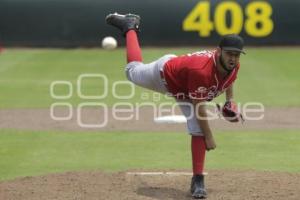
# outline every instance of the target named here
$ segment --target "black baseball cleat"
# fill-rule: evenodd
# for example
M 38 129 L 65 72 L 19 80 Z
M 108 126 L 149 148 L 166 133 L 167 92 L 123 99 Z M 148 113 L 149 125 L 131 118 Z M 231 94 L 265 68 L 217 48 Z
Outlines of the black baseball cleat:
M 191 184 L 191 188 L 190 190 L 193 198 L 198 199 L 204 199 L 208 196 L 207 195 L 204 184 L 204 176 L 202 175 L 194 175 L 192 178 Z
M 138 32 L 141 30 L 139 30 L 140 20 L 140 16 L 133 14 L 131 14 L 121 15 L 117 13 L 115 13 L 107 15 L 106 19 L 106 23 L 110 25 L 114 26 L 121 30 L 124 35 L 130 30 L 134 30 Z

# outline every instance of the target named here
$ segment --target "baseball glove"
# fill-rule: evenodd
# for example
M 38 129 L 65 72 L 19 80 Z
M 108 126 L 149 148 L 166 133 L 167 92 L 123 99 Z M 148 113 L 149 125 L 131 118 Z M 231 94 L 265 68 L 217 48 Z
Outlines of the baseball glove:
M 242 114 L 239 113 L 238 108 L 235 102 L 231 101 L 226 101 L 222 109 L 222 114 L 225 119 L 231 122 L 240 122 L 238 121 L 244 122 L 244 120 Z

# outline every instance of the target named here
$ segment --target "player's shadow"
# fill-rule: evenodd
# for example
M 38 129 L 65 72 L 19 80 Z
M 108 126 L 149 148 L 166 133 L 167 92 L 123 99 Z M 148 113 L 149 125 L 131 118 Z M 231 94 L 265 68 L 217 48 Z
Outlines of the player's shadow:
M 172 188 L 162 187 L 141 187 L 139 188 L 138 188 L 136 193 L 139 195 L 149 197 L 160 200 L 170 199 L 173 200 L 189 200 L 191 199 L 190 194 L 186 191 L 184 191 Z

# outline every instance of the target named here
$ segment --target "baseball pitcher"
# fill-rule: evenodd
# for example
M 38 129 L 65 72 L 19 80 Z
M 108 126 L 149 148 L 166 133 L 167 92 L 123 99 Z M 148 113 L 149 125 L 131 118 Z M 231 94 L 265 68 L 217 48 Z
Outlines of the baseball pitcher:
M 240 120 L 240 115 L 237 110 L 237 107 L 233 100 L 233 85 L 238 73 L 240 66 L 240 53 L 244 54 L 243 47 L 244 43 L 242 38 L 237 35 L 226 35 L 221 39 L 217 48 L 212 51 L 203 51 L 181 56 L 171 55 L 166 55 L 148 64 L 142 63 L 142 57 L 137 35 L 140 27 L 140 16 L 132 14 L 121 15 L 116 13 L 110 14 L 106 17 L 106 23 L 120 29 L 126 39 L 127 63 L 125 70 L 128 80 L 142 87 L 165 94 L 166 93 L 172 94 L 178 103 L 182 112 L 187 117 L 187 128 L 188 132 L 191 136 L 191 146 L 193 173 L 190 190 L 193 198 L 206 198 L 207 194 L 204 184 L 204 180 L 203 171 L 206 151 L 212 150 L 216 148 L 216 143 L 208 122 L 205 102 L 210 101 L 225 91 L 227 101 L 222 109 L 222 112 L 225 118 L 232 122 L 236 122 Z

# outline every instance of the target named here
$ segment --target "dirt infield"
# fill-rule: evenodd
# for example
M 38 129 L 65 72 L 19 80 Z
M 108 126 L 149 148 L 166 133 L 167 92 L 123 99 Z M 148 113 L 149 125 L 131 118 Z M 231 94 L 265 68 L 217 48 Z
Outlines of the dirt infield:
M 84 109 L 81 113 L 81 121 L 85 124 L 104 124 L 105 120 L 107 120 L 106 125 L 101 128 L 86 128 L 80 127 L 78 123 L 77 110 L 73 108 L 73 117 L 69 120 L 58 121 L 54 120 L 50 117 L 50 109 L 4 109 L 0 110 L 0 128 L 10 128 L 22 130 L 35 130 L 80 131 L 132 131 L 163 132 L 165 131 L 170 132 L 174 131 L 179 132 L 186 132 L 185 124 L 155 124 L 153 120 L 154 116 L 153 110 L 148 108 L 144 108 L 134 112 L 132 119 L 128 120 L 116 120 L 111 109 L 108 109 L 107 114 L 105 116 L 103 110 L 97 109 Z M 213 130 L 267 130 L 280 129 L 284 130 L 293 129 L 300 129 L 300 125 L 299 121 L 300 117 L 300 108 L 293 107 L 289 108 L 266 108 L 263 119 L 258 121 L 247 120 L 244 124 L 238 123 L 230 123 L 222 119 L 209 121 Z M 60 117 L 69 115 L 67 111 L 62 109 L 55 110 L 55 115 Z M 118 115 L 120 117 L 126 117 L 130 116 L 127 114 L 122 116 Z M 180 110 L 176 112 L 180 115 Z
M 173 176 L 166 175 L 158 176 L 151 176 L 129 175 L 125 173 L 116 173 L 112 174 L 97 172 L 69 172 L 67 173 L 50 175 L 38 177 L 26 177 L 11 181 L 0 182 L 0 199 L 11 200 L 86 200 L 114 200 L 118 199 L 143 200 L 180 200 L 191 199 L 189 195 L 189 186 L 191 176 L 181 176 L 183 175 Z M 296 200 L 300 199 L 300 192 L 299 188 L 300 178 L 300 174 L 279 173 L 244 171 L 208 171 L 209 175 L 206 178 L 206 184 L 209 196 L 207 200 L 266 200 L 270 199 L 275 200 Z

